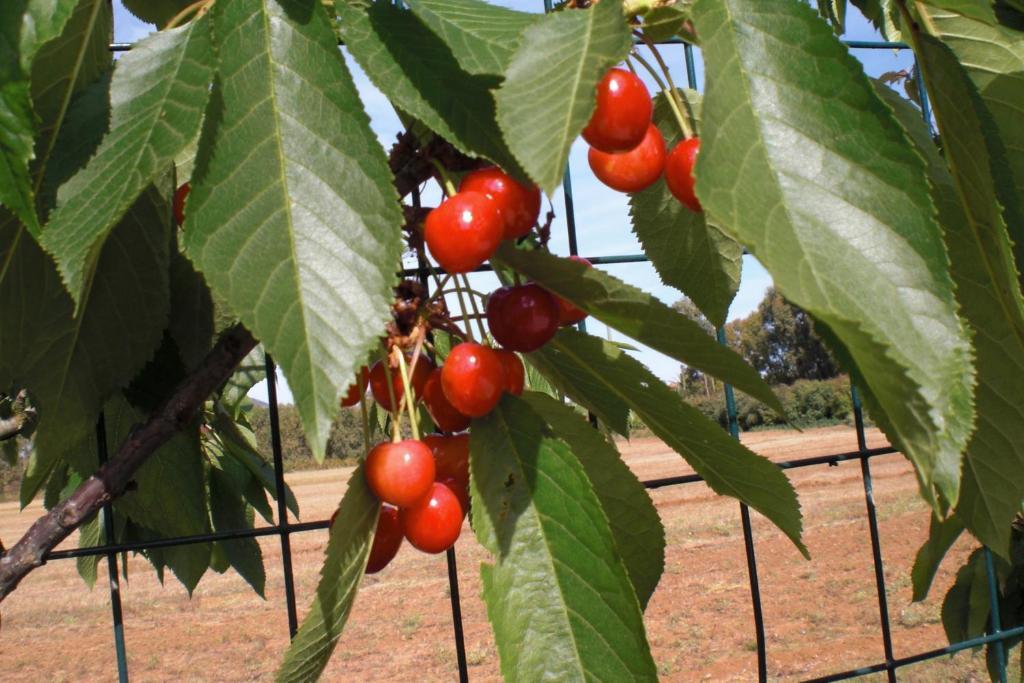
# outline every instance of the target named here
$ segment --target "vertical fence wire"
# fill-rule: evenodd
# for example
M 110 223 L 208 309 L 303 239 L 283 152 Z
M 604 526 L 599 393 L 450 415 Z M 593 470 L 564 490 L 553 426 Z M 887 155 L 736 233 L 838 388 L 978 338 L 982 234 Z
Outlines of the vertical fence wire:
M 292 560 L 285 480 L 276 383 L 276 366 L 269 354 L 265 354 L 265 364 L 268 395 L 268 406 L 275 477 L 275 485 L 280 543 L 281 547 L 286 605 L 290 638 L 294 638 L 298 630 L 298 624 Z
M 999 587 L 991 551 L 986 547 L 984 551 L 989 597 L 991 609 L 990 614 L 990 633 L 998 637 L 1002 631 L 999 601 Z M 995 640 L 992 644 L 1000 683 L 1007 683 L 1007 660 L 1003 641 Z M 1024 661 L 1021 666 L 1024 667 Z
M 129 679 L 123 623 L 123 614 L 120 591 L 117 555 L 115 551 L 107 552 L 108 577 L 110 589 L 111 608 L 119 683 L 127 683 Z M 96 425 L 97 454 L 100 466 L 106 463 L 109 457 L 104 414 L 101 412 Z M 112 504 L 108 502 L 103 506 L 102 513 L 104 532 L 104 543 L 109 545 L 116 543 Z

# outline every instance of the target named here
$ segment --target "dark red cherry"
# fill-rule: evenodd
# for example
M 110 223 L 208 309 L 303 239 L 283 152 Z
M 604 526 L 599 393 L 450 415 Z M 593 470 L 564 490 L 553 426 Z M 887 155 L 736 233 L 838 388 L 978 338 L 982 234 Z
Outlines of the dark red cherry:
M 693 169 L 700 146 L 700 137 L 692 137 L 683 140 L 675 146 L 666 159 L 665 168 L 665 180 L 670 191 L 677 200 L 692 211 L 697 212 L 702 212 L 702 207 L 694 192 L 694 182 Z
M 560 297 L 554 296 L 559 309 L 559 324 L 562 326 L 572 325 L 580 322 L 586 318 L 588 314 L 577 306 Z M 569 259 L 583 264 L 587 267 L 592 267 L 592 264 L 586 259 L 577 255 L 570 255 Z
M 632 193 L 645 189 L 659 179 L 664 169 L 666 153 L 664 140 L 656 126 L 650 123 L 646 135 L 640 145 L 630 151 L 609 154 L 592 147 L 588 153 L 588 161 L 594 173 L 605 185 L 621 192 Z
M 399 369 L 394 367 L 390 369 L 391 378 L 396 404 L 392 407 L 387 386 L 387 374 L 381 361 L 377 361 L 370 371 L 369 376 L 370 389 L 374 398 L 381 407 L 389 411 L 398 410 L 405 392 Z M 418 400 L 423 394 L 425 386 L 431 372 L 434 368 L 433 363 L 423 355 L 421 355 L 412 371 L 410 382 L 414 395 L 414 400 Z M 407 357 L 407 365 L 411 364 L 411 357 Z
M 399 514 L 405 537 L 416 548 L 426 553 L 434 554 L 443 552 L 452 546 L 460 535 L 465 511 L 457 495 L 447 485 L 440 483 L 433 483 L 429 494 L 414 506 L 401 510 Z
M 582 134 L 583 138 L 594 148 L 609 153 L 626 151 L 635 148 L 644 138 L 652 118 L 653 104 L 646 86 L 638 76 L 624 69 L 614 68 L 607 72 L 597 86 L 596 108 Z
M 426 381 L 423 392 L 423 400 L 435 424 L 441 432 L 458 432 L 466 429 L 471 421 L 469 417 L 459 412 L 451 403 L 444 394 L 441 382 L 441 369 L 434 369 Z
M 429 213 L 425 221 L 424 237 L 431 254 L 441 267 L 450 273 L 463 273 L 471 271 L 480 265 L 491 256 L 504 237 L 504 223 L 496 202 L 482 192 L 459 192 L 443 202 Z
M 469 436 L 465 434 L 458 435 L 430 435 L 423 438 L 423 442 L 431 449 L 435 459 L 435 481 L 441 481 L 452 479 L 460 483 L 464 487 L 469 485 Z
M 369 377 L 370 373 L 368 368 L 364 366 L 359 371 L 355 382 L 349 387 L 346 395 L 341 399 L 341 407 L 351 407 L 357 404 L 365 392 L 369 381 Z
M 365 573 L 370 574 L 377 573 L 388 565 L 398 553 L 404 536 L 397 508 L 387 505 L 383 505 L 380 511 Z
M 444 364 L 441 377 L 443 390 L 450 403 L 462 414 L 472 417 L 481 417 L 489 413 L 501 399 L 505 385 L 505 369 L 500 357 L 494 349 L 472 342 L 464 342 L 454 346 Z
M 522 352 L 530 352 L 539 348 L 553 337 L 558 328 L 559 320 L 558 306 L 551 294 L 535 283 L 502 288 L 491 294 L 488 301 L 486 313 L 491 333 L 504 348 Z
M 504 238 L 513 239 L 526 235 L 536 223 L 540 212 L 541 202 L 541 192 L 537 186 L 526 187 L 497 167 L 489 167 L 470 172 L 463 179 L 459 187 L 460 193 L 469 191 L 480 192 L 490 197 L 496 204 L 501 215 L 504 228 Z
M 435 478 L 435 468 L 433 452 L 423 442 L 415 440 L 405 440 L 398 442 L 387 442 L 379 444 L 370 451 L 365 462 L 365 474 L 368 485 L 375 495 L 383 502 L 402 507 L 413 505 L 427 494 Z

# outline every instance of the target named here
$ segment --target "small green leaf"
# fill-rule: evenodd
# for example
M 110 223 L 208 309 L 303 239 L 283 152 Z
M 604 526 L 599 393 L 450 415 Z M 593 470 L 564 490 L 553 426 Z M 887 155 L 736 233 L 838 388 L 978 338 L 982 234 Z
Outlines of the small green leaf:
M 559 386 L 574 400 L 607 421 L 602 413 L 604 396 L 608 395 L 627 406 L 661 439 L 683 457 L 716 493 L 736 498 L 765 515 L 783 531 L 806 556 L 807 552 L 801 540 L 801 512 L 793 486 L 777 466 L 746 448 L 666 386 L 645 367 L 612 344 L 598 338 L 565 328 L 546 346 L 528 356 L 531 362 L 539 362 L 542 367 L 562 367 L 564 375 L 573 377 L 574 382 Z
M 490 90 L 498 84 L 498 77 L 470 74 L 463 70 L 447 45 L 412 13 L 383 2 L 374 3 L 369 9 L 350 6 L 346 0 L 337 0 L 336 4 L 341 20 L 339 30 L 347 48 L 372 81 L 396 107 L 414 117 L 467 154 L 486 157 L 510 173 L 526 177 L 503 140 L 496 124 L 495 104 Z
M 722 327 L 725 323 L 729 307 L 739 287 L 743 252 L 742 246 L 715 224 L 706 212 L 694 213 L 673 197 L 664 182 L 660 182 L 629 197 L 633 230 L 663 282 L 682 291 L 694 302 L 715 326 Z M 654 119 L 670 149 L 683 138 L 664 93 L 655 98 Z M 682 90 L 684 101 L 688 103 L 694 119 L 699 123 L 701 98 L 696 91 Z
M 562 179 L 571 146 L 586 124 L 595 106 L 596 86 L 607 70 L 625 58 L 632 45 L 632 38 L 620 2 L 603 2 L 584 10 L 571 10 L 547 14 L 526 30 L 505 74 L 506 79 L 495 94 L 499 123 L 503 134 L 513 153 L 527 173 L 548 194 L 552 194 Z
M 259 452 L 256 447 L 255 436 L 248 428 L 236 422 L 222 410 L 217 410 L 211 426 L 220 438 L 225 449 L 225 455 L 230 456 L 246 467 L 267 492 L 276 500 L 277 494 L 275 471 Z M 285 485 L 285 498 L 286 506 L 296 517 L 300 517 L 298 504 L 290 487 Z
M 976 549 L 957 573 L 955 581 L 944 598 L 941 614 L 945 633 L 951 643 L 959 642 L 984 635 L 989 616 L 990 608 L 987 576 L 983 549 Z
M 605 324 L 660 352 L 729 383 L 784 415 L 784 410 L 781 403 L 757 372 L 732 350 L 719 344 L 697 323 L 664 304 L 651 295 L 597 268 L 589 268 L 572 260 L 560 258 L 543 251 L 523 251 L 505 242 L 498 250 L 494 259 L 506 263 L 560 297 L 572 302 Z
M 253 510 L 225 479 L 226 475 L 212 466 L 209 470 L 209 503 L 213 529 L 218 532 L 243 530 L 253 528 Z M 258 595 L 265 598 L 265 586 L 266 578 L 260 546 L 254 537 L 217 542 L 231 566 L 246 580 Z
M 162 28 L 176 15 L 196 0 L 123 0 L 124 7 L 135 16 L 145 22 L 155 24 L 158 28 Z
M 565 441 L 582 466 L 593 487 L 608 520 L 618 553 L 622 559 L 642 608 L 646 607 L 662 575 L 665 558 L 665 531 L 651 498 L 644 486 L 622 460 L 615 446 L 581 416 L 562 402 L 541 393 L 525 392 L 522 399 L 550 425 L 555 435 Z
M 917 552 L 912 571 L 913 595 L 913 602 L 921 601 L 926 598 L 935 575 L 943 559 L 948 551 L 960 536 L 964 529 L 962 522 L 955 516 L 951 517 L 944 521 L 937 520 L 934 515 L 930 515 L 929 537 Z
M 689 18 L 689 5 L 692 5 L 692 1 L 657 7 L 644 15 L 642 25 L 643 33 L 654 42 L 664 42 L 684 33 L 684 27 Z M 684 36 L 690 38 L 693 36 Z
M 88 548 L 100 545 L 102 537 L 101 519 L 103 512 L 95 515 L 79 527 L 79 548 Z M 90 589 L 94 587 L 97 576 L 98 555 L 89 555 L 76 558 L 76 564 L 79 575 Z
M 42 244 L 55 258 L 66 286 L 79 307 L 88 292 L 99 254 L 110 231 L 146 187 L 164 173 L 177 155 L 198 132 L 209 91 L 212 68 L 210 21 L 205 16 L 183 27 L 159 32 L 141 41 L 117 62 L 110 87 L 110 129 L 96 152 L 83 169 L 62 186 L 58 194 L 58 209 L 53 212 L 42 236 Z
M 284 370 L 301 416 L 308 443 L 316 458 L 322 459 L 332 420 L 339 410 L 339 397 L 386 324 L 401 246 L 400 229 L 402 219 L 384 154 L 373 132 L 321 4 L 310 0 L 223 0 L 212 9 L 219 54 L 218 78 L 207 114 L 183 232 L 186 250 L 212 289 L 262 342 Z
M 702 145 L 696 168 L 697 193 L 704 207 L 768 269 L 782 295 L 807 312 L 845 346 L 844 357 L 872 398 L 872 416 L 915 465 L 924 495 L 940 513 L 945 513 L 939 494 L 952 504 L 959 496 L 961 455 L 973 427 L 971 343 L 957 314 L 946 251 L 936 223 L 923 163 L 853 57 L 811 7 L 788 0 L 697 0 L 692 15 L 703 41 L 708 86 L 704 98 Z
M 505 681 L 573 680 L 657 680 L 657 673 L 646 641 L 641 609 L 617 550 L 609 523 L 587 475 L 566 444 L 551 433 L 540 416 L 523 401 L 507 394 L 495 410 L 482 419 L 474 420 L 470 443 L 473 503 L 473 527 L 478 539 L 492 554 L 494 563 L 481 565 L 483 595 L 495 635 Z
M 310 681 L 318 678 L 326 665 L 342 632 L 355 599 L 359 583 L 363 576 L 381 505 L 367 486 L 361 466 L 353 472 L 337 513 L 336 522 L 332 527 L 315 599 L 290 646 L 276 675 L 276 681 Z
M 421 21 L 435 33 L 450 49 L 462 68 L 469 74 L 503 75 L 525 28 L 535 23 L 539 15 L 515 11 L 479 0 L 409 0 L 407 4 Z

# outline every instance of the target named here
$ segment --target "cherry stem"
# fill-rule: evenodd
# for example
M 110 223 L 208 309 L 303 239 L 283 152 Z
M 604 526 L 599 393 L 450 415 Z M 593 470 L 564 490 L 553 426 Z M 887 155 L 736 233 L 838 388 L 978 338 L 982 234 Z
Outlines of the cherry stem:
M 414 401 L 411 384 L 409 376 L 409 370 L 406 365 L 404 354 L 401 350 L 396 348 L 395 352 L 398 358 L 399 368 L 403 385 L 404 393 L 403 399 L 410 423 L 413 439 L 418 440 L 420 439 L 418 424 L 413 405 Z
M 680 90 L 675 86 L 669 69 L 656 46 L 649 37 L 641 32 L 635 32 L 650 50 L 664 74 L 670 88 L 667 94 L 671 102 L 675 105 L 673 109 L 676 114 L 683 132 L 684 138 L 694 137 L 695 133 L 695 128 L 685 115 L 684 117 L 683 110 L 687 108 L 680 95 Z
M 432 157 L 429 161 L 434 165 L 438 172 L 440 182 L 445 192 L 447 197 L 454 196 L 457 192 L 456 188 L 452 180 L 448 171 L 437 159 Z
M 452 279 L 456 289 L 457 297 L 459 301 L 460 308 L 464 316 L 469 316 L 469 309 L 466 305 L 462 287 L 457 276 Z M 471 342 L 475 342 L 476 341 L 473 335 L 471 325 L 467 324 L 465 327 L 466 335 Z
M 184 8 L 170 19 L 163 28 L 166 30 L 177 27 L 186 19 L 192 15 L 205 10 L 205 6 L 209 5 L 212 0 L 197 0 Z
M 369 422 L 368 411 L 366 403 L 366 387 L 363 387 L 363 391 L 360 397 L 359 403 L 361 416 L 364 450 L 367 454 L 370 449 L 370 441 Z
M 452 274 L 446 274 L 444 279 L 439 279 L 436 273 L 431 268 L 431 274 L 434 278 L 435 282 L 435 290 L 426 303 L 430 303 L 441 297 L 445 294 L 455 290 L 451 290 L 445 291 L 444 288 L 452 277 Z
M 401 441 L 400 426 L 399 428 L 400 407 L 397 403 L 392 381 L 389 356 L 386 347 L 382 345 L 381 354 L 389 398 L 392 416 L 392 438 L 393 442 L 397 442 Z
M 477 304 L 476 298 L 472 296 L 469 297 L 470 302 L 482 341 L 487 339 L 487 332 L 483 325 L 482 316 Z M 473 292 L 468 279 L 468 274 L 464 274 L 462 275 L 464 287 L 466 291 Z
M 685 138 L 692 137 L 693 135 L 692 129 L 682 111 L 679 103 L 674 95 L 674 90 L 670 89 L 660 77 L 651 64 L 637 53 L 635 52 L 631 55 L 635 59 L 648 71 L 658 84 L 664 94 L 669 105 Z

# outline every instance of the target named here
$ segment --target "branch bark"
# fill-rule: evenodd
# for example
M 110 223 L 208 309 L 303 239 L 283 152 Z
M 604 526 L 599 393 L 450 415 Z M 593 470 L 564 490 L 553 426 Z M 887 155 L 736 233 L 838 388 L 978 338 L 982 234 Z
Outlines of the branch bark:
M 45 562 L 46 556 L 74 530 L 105 504 L 123 493 L 138 469 L 159 447 L 192 421 L 207 397 L 228 378 L 235 368 L 256 344 L 255 338 L 239 323 L 225 333 L 196 370 L 178 385 L 162 406 L 152 413 L 145 423 L 135 428 L 113 457 L 91 477 L 80 485 L 69 497 L 37 520 L 21 539 L 0 557 L 0 602 L 13 591 L 26 575 Z

